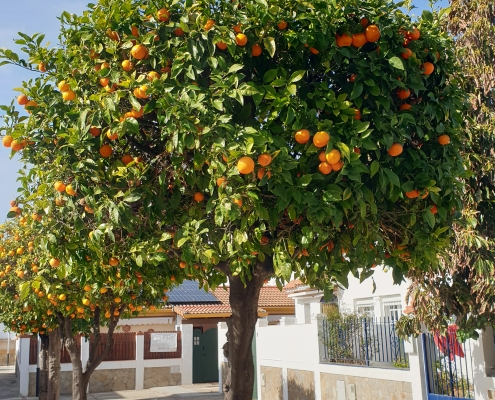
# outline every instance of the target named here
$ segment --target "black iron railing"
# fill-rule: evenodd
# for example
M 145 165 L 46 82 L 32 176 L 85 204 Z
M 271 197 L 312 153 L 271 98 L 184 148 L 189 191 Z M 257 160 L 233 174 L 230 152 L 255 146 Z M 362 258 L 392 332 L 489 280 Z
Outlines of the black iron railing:
M 398 337 L 395 328 L 396 321 L 391 318 L 368 318 L 344 317 L 338 320 L 321 320 L 320 333 L 323 349 L 321 361 L 333 363 L 361 365 L 371 367 L 384 367 L 409 368 L 408 356 L 404 349 L 404 341 Z

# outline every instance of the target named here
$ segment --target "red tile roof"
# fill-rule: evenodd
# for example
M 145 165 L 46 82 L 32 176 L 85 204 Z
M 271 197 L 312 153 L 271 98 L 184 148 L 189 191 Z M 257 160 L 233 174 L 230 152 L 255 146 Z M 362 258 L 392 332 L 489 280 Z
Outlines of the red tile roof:
M 273 307 L 294 307 L 294 300 L 288 297 L 285 291 L 281 291 L 275 286 L 263 286 L 260 292 L 260 296 L 258 306 L 262 308 Z M 229 304 L 229 289 L 228 285 L 225 289 L 221 286 L 216 288 L 213 294 L 224 304 Z
M 232 313 L 230 305 L 216 305 L 184 305 L 174 306 L 174 312 L 183 317 L 187 317 L 189 315 L 216 315 L 221 314 L 223 315 Z M 258 307 L 258 314 L 262 314 L 266 312 L 266 311 Z

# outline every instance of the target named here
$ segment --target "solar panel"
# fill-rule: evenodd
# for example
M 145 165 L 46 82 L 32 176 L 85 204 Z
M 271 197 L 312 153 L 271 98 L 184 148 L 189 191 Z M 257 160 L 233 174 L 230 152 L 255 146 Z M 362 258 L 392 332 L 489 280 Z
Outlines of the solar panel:
M 185 281 L 177 287 L 172 289 L 168 294 L 168 303 L 171 304 L 220 304 L 222 303 L 211 293 L 205 291 L 204 288 L 199 288 L 199 283 L 196 281 Z

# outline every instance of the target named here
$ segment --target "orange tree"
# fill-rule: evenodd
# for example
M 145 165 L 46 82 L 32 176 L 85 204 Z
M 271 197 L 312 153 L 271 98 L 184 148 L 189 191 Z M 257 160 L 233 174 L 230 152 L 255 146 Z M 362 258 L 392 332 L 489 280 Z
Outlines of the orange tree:
M 31 82 L 24 82 L 17 100 L 31 115 L 20 118 L 13 104 L 4 108 L 6 114 L 3 141 L 34 167 L 21 181 L 24 189 L 23 202 L 36 189 L 39 210 L 52 206 L 54 190 L 66 194 L 57 201 L 66 222 L 49 226 L 70 231 L 64 251 L 72 255 L 84 247 L 102 255 L 102 245 L 124 254 L 133 271 L 146 262 L 159 265 L 168 282 L 191 277 L 210 287 L 229 281 L 232 312 L 225 350 L 230 374 L 225 386 L 226 398 L 251 399 L 254 375 L 251 348 L 260 289 L 267 278 L 274 275 L 280 285 L 294 274 L 310 284 L 325 290 L 337 281 L 345 285 L 349 271 L 364 279 L 373 275 L 373 265 L 383 263 L 392 268 L 397 283 L 411 267 L 419 270 L 438 264 L 438 256 L 450 245 L 452 224 L 460 208 L 463 168 L 459 148 L 464 99 L 453 74 L 457 67 L 451 39 L 441 31 L 438 16 L 427 12 L 415 24 L 390 1 L 374 0 L 365 2 L 277 0 L 167 2 L 162 0 L 100 0 L 80 16 L 62 14 L 61 48 L 41 47 L 43 37 L 22 35 L 18 42 L 29 56 L 25 61 L 7 49 L 0 53 L 4 62 L 44 72 Z M 55 231 L 46 231 L 47 246 Z
M 58 379 L 61 339 L 70 354 L 73 370 L 73 388 L 74 398 L 83 398 L 91 375 L 112 348 L 114 331 L 121 316 L 128 317 L 142 312 L 155 310 L 159 299 L 166 301 L 167 297 L 161 294 L 165 288 L 165 282 L 150 265 L 141 273 L 136 271 L 130 276 L 130 270 L 115 257 L 110 257 L 107 263 L 102 263 L 97 254 L 88 250 L 76 249 L 84 252 L 85 263 L 81 265 L 68 254 L 63 254 L 61 250 L 65 248 L 64 240 L 70 235 L 59 230 L 55 247 L 48 244 L 51 239 L 38 236 L 46 229 L 53 233 L 56 227 L 52 224 L 58 214 L 52 212 L 28 214 L 23 210 L 18 218 L 4 225 L 0 232 L 0 320 L 19 334 L 29 333 L 38 334 L 44 339 L 49 334 L 50 360 L 49 370 L 54 372 L 48 377 L 49 383 L 46 387 L 46 398 L 58 398 L 59 390 Z M 82 334 L 90 338 L 90 356 L 83 373 L 77 336 Z M 101 341 L 100 326 L 108 326 L 108 339 L 103 351 L 99 354 L 97 350 Z M 57 250 L 59 258 L 52 256 Z M 13 212 L 20 210 L 14 205 Z M 47 351 L 44 345 L 42 351 Z

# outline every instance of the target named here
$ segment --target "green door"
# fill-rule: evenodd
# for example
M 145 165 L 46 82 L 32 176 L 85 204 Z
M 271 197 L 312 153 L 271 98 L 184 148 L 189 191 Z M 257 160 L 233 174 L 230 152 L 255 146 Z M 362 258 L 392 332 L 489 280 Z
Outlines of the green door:
M 194 329 L 193 334 L 193 383 L 218 382 L 218 337 L 217 328 L 212 328 L 203 333 L 201 329 Z

